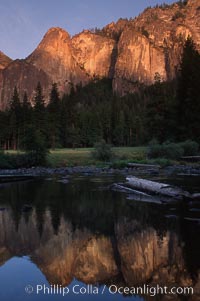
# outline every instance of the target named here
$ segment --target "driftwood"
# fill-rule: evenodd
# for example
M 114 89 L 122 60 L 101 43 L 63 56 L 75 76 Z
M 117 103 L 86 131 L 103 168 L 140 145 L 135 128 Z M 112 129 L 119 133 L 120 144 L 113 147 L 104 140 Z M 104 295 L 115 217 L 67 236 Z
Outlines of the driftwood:
M 188 198 L 192 198 L 192 196 L 189 192 L 185 191 L 180 188 L 171 186 L 167 184 L 156 182 L 148 180 L 142 179 L 135 177 L 131 176 L 133 177 L 127 177 L 126 180 L 127 180 L 126 185 L 128 187 L 139 190 L 139 191 L 143 191 L 155 194 L 167 196 L 178 199 Z

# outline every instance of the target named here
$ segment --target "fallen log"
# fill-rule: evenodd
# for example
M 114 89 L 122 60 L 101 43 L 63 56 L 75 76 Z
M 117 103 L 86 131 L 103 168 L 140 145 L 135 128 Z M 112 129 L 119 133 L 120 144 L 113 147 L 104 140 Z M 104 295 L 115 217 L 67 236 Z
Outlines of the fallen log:
M 189 192 L 185 191 L 180 188 L 176 187 L 163 183 L 156 182 L 148 180 L 142 179 L 135 177 L 131 176 L 126 178 L 127 182 L 126 181 L 126 186 L 131 188 L 136 189 L 140 191 L 143 191 L 155 194 L 169 196 L 177 199 L 190 198 L 191 200 L 192 196 Z
M 124 185 L 123 183 L 117 184 L 116 183 L 111 186 L 111 188 L 112 190 L 126 193 L 128 194 L 127 199 L 130 200 L 138 201 L 142 202 L 160 204 L 176 204 L 177 202 L 178 201 L 167 196 L 165 196 L 151 195 L 125 186 Z

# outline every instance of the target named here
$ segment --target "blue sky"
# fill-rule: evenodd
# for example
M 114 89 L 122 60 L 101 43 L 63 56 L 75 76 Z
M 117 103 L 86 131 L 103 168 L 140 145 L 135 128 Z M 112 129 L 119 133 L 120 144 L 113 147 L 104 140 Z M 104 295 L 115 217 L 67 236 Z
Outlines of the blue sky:
M 76 34 L 84 29 L 88 29 L 94 27 L 100 27 L 100 28 L 113 21 L 117 21 L 121 17 L 127 17 L 128 18 L 136 16 L 147 6 L 153 6 L 159 3 L 170 3 L 175 2 L 172 0 L 0 0 L 0 50 L 9 56 L 14 59 L 19 58 L 24 58 L 28 55 L 35 49 L 47 30 L 51 27 L 61 27 L 68 31 L 72 35 Z

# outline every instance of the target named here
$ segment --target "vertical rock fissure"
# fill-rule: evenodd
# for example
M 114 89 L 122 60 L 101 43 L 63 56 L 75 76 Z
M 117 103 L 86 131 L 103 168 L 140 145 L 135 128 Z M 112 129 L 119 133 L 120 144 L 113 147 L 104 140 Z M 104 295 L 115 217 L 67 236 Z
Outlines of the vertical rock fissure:
M 118 56 L 118 45 L 117 42 L 113 48 L 111 55 L 111 61 L 108 74 L 108 77 L 112 79 L 114 78 L 115 68 Z

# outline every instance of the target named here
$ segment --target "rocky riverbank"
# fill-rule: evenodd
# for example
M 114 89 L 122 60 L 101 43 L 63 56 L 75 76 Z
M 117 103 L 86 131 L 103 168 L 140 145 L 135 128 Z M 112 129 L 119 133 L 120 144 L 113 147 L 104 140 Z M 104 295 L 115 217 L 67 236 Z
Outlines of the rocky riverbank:
M 40 176 L 59 175 L 64 176 L 62 175 L 79 174 L 89 175 L 102 174 L 132 174 L 136 175 L 139 174 L 143 174 L 155 176 L 163 175 L 164 176 L 178 175 L 193 176 L 200 176 L 200 165 L 176 165 L 172 166 L 161 168 L 157 166 L 153 167 L 138 166 L 122 168 L 123 169 L 117 169 L 109 167 L 82 166 L 68 167 L 55 168 L 43 167 L 23 168 L 17 169 L 0 169 L 0 177 L 7 176 L 31 176 L 36 177 Z

